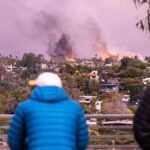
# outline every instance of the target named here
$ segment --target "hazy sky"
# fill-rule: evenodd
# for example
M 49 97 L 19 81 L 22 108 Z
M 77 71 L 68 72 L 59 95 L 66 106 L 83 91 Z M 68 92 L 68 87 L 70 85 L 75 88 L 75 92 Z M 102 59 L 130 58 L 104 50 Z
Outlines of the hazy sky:
M 144 9 L 136 9 L 134 5 L 132 0 L 64 0 L 0 0 L 0 11 L 1 9 L 0 18 L 0 53 L 5 54 L 9 54 L 21 56 L 24 52 L 35 52 L 45 54 L 49 51 L 52 51 L 56 43 L 60 37 L 63 32 L 69 35 L 72 46 L 77 55 L 83 57 L 87 57 L 91 56 L 95 54 L 94 47 L 96 44 L 96 48 L 100 51 L 105 51 L 103 50 L 109 51 L 113 50 L 114 51 L 121 54 L 131 54 L 129 53 L 137 54 L 145 56 L 150 54 L 150 38 L 144 33 L 140 30 L 135 27 L 138 18 L 144 15 Z

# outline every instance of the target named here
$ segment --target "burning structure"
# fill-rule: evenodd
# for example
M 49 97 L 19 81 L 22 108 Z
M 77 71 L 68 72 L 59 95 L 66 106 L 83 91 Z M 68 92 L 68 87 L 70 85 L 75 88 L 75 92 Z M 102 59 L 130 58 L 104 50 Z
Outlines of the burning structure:
M 73 53 L 71 45 L 69 41 L 69 36 L 65 35 L 67 34 L 62 34 L 60 38 L 56 44 L 55 48 L 54 48 L 53 52 L 50 53 L 50 55 L 53 61 L 59 62 L 66 61 L 64 60 L 69 61 L 74 61 L 75 59 L 75 55 Z

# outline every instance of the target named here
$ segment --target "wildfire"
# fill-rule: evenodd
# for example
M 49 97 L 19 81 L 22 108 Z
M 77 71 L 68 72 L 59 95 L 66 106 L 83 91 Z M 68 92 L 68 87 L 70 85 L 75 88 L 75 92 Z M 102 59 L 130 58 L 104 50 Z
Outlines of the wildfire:
M 112 51 L 104 50 L 102 51 L 97 52 L 97 54 L 96 54 L 98 58 L 102 58 L 104 61 L 106 58 L 113 57 L 118 57 L 118 54 L 113 53 Z
M 114 56 L 113 54 L 107 51 L 101 51 L 103 52 L 99 52 L 101 53 L 99 54 L 102 59 L 104 59 Z
M 76 57 L 75 54 L 74 54 L 71 52 L 69 53 L 65 56 L 65 60 L 69 62 L 75 62 L 76 61 Z
M 104 59 L 103 60 L 110 57 L 115 57 L 119 59 L 123 58 L 125 56 L 129 57 L 133 57 L 137 55 L 141 60 L 142 58 L 142 56 L 134 53 L 130 51 L 126 50 L 118 49 L 111 48 L 107 50 L 102 50 L 98 52 L 97 53 L 97 57 Z
M 93 49 L 95 51 L 97 59 L 98 58 L 102 58 L 104 60 L 107 58 L 111 57 L 115 57 L 119 59 L 123 58 L 125 56 L 129 57 L 133 57 L 137 55 L 139 58 L 142 58 L 142 56 L 138 54 L 136 54 L 133 52 L 132 52 L 129 50 L 121 48 L 122 49 L 115 47 L 113 47 L 109 45 L 106 43 L 97 42 L 94 46 Z
M 96 51 L 96 55 L 94 55 L 98 58 L 102 58 L 104 61 L 107 57 L 108 58 L 112 57 L 117 59 L 119 60 L 123 58 L 124 56 L 131 57 L 138 56 L 141 60 L 143 59 L 141 55 L 136 54 L 130 51 L 121 49 L 113 48 L 109 48 L 106 50 L 102 50 Z M 73 52 L 72 50 L 71 52 L 67 53 L 64 58 L 67 62 L 75 62 L 77 57 Z
M 105 43 L 98 42 L 94 45 L 93 49 L 96 53 L 96 55 L 98 58 L 102 58 L 104 60 L 107 58 L 117 56 L 117 53 L 112 50 L 108 48 L 107 44 L 104 42 Z

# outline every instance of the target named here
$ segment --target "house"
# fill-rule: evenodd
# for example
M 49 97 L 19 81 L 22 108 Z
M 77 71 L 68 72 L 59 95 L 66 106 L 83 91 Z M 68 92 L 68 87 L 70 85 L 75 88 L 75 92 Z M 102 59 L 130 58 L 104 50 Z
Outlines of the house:
M 48 65 L 46 64 L 40 64 L 41 69 L 46 70 L 44 69 L 48 69 Z
M 6 72 L 13 72 L 17 70 L 18 68 L 16 66 L 10 65 L 6 65 L 5 68 Z
M 116 84 L 117 86 L 120 82 L 120 78 L 115 78 L 111 79 L 109 79 L 105 82 L 112 84 Z
M 106 67 L 112 67 L 114 65 L 111 63 L 103 65 Z
M 100 112 L 101 112 L 101 109 L 102 101 L 96 101 L 95 104 L 95 109 Z
M 150 70 L 150 66 L 147 66 L 146 68 L 149 72 Z
M 20 67 L 21 72 L 22 71 L 27 70 L 27 67 Z
M 81 76 L 86 77 L 88 77 L 92 80 L 98 81 L 99 79 L 98 71 L 94 70 L 89 73 L 82 73 Z
M 97 96 L 80 96 L 80 98 L 79 103 L 84 104 L 89 104 L 93 101 L 92 100 L 97 98 Z
M 150 83 L 150 78 L 145 78 L 144 77 L 143 82 L 146 86 L 147 83 Z
M 103 83 L 100 90 L 101 93 L 105 93 L 118 92 L 119 88 L 119 81 L 116 79 L 110 79 L 105 82 L 107 83 Z
M 93 61 L 91 60 L 93 59 L 82 59 L 80 63 L 81 67 L 82 66 L 95 67 L 95 65 Z
M 123 96 L 121 99 L 122 102 L 128 103 L 130 99 L 130 95 L 126 94 L 124 95 Z
M 100 90 L 101 93 L 105 93 L 118 92 L 119 89 L 118 85 L 109 83 L 105 84 L 103 84 Z
M 90 79 L 98 81 L 99 79 L 98 71 L 95 70 L 93 71 L 88 75 L 90 75 Z

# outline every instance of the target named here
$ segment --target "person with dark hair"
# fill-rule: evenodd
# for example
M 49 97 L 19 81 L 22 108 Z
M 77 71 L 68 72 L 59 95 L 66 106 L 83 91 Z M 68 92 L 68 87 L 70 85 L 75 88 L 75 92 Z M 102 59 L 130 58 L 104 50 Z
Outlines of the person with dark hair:
M 39 75 L 37 79 L 29 82 L 30 86 L 37 86 L 33 90 L 30 98 L 22 103 L 18 106 L 14 115 L 11 122 L 8 135 L 8 144 L 11 150 L 86 150 L 89 141 L 88 130 L 84 113 L 81 107 L 78 103 L 71 99 L 69 97 L 62 87 L 62 82 L 58 75 L 50 72 L 46 72 Z
M 135 113 L 135 115 L 133 119 L 133 130 L 135 138 L 138 143 L 143 150 L 150 150 L 150 87 L 148 87 L 145 91 L 143 97 L 143 98 L 140 103 L 138 108 L 137 109 Z

